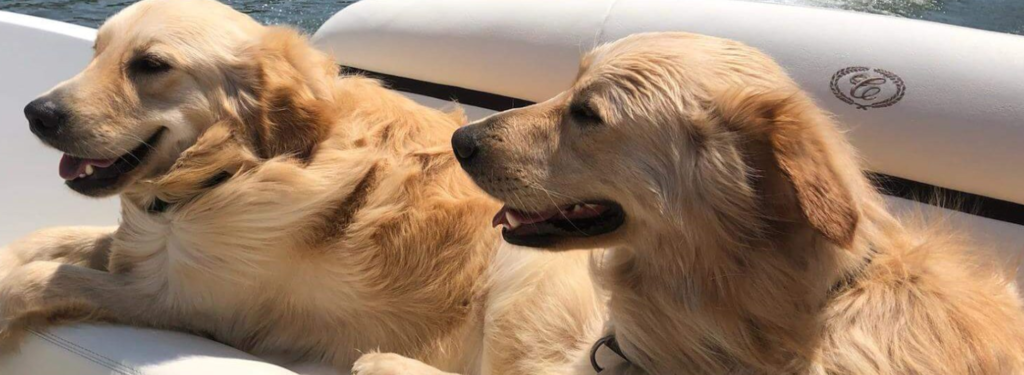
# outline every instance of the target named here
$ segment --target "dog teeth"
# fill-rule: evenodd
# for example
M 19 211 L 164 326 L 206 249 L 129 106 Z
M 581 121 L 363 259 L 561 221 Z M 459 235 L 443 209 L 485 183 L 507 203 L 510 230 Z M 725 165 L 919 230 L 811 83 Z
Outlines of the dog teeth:
M 82 178 L 86 177 L 86 174 L 83 173 L 83 174 L 78 175 L 78 178 Z
M 583 205 L 579 204 L 575 204 L 570 211 L 572 213 L 576 213 L 583 209 Z
M 507 212 L 509 213 L 506 213 L 506 219 L 508 222 L 508 229 L 514 229 L 520 226 L 522 224 L 521 223 L 511 212 Z
M 92 165 L 87 165 L 85 169 L 84 177 L 85 176 L 90 176 L 94 173 L 94 169 Z

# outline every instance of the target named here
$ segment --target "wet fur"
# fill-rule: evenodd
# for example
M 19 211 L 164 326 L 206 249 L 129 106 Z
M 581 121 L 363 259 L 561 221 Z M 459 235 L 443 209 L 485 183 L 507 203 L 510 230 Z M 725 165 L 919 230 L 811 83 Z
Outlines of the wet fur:
M 361 353 L 377 350 L 397 352 L 449 370 L 489 374 L 519 374 L 586 340 L 577 338 L 600 325 L 600 303 L 587 274 L 588 253 L 540 256 L 504 248 L 488 221 L 499 206 L 471 183 L 455 164 L 448 139 L 464 120 L 460 112 L 447 114 L 423 107 L 358 75 L 338 78 L 334 61 L 310 47 L 306 39 L 291 29 L 261 26 L 225 7 L 208 1 L 149 0 L 138 4 L 111 20 L 122 33 L 100 33 L 99 52 L 121 47 L 127 54 L 144 47 L 130 44 L 146 29 L 132 27 L 143 17 L 169 33 L 198 28 L 223 31 L 239 29 L 252 33 L 223 34 L 208 40 L 192 35 L 191 45 L 209 48 L 198 52 L 170 41 L 160 46 L 193 72 L 172 79 L 194 83 L 209 109 L 189 108 L 185 123 L 167 123 L 172 138 L 121 191 L 122 220 L 117 228 L 56 228 L 37 232 L 0 250 L 0 340 L 10 348 L 26 326 L 73 320 L 95 320 L 192 332 L 284 363 L 321 362 L 345 372 Z M 108 108 L 104 96 L 74 100 L 80 112 L 148 118 L 144 111 L 158 99 L 143 95 L 123 100 L 135 107 Z M 98 80 L 126 80 L 101 65 L 121 62 L 102 53 L 81 76 L 57 89 L 89 91 Z M 119 128 L 93 130 L 131 138 L 135 121 L 124 117 Z M 230 38 L 242 38 L 234 51 L 219 43 Z M 106 82 L 103 86 L 142 85 L 146 82 Z M 160 213 L 151 209 L 158 200 L 167 208 Z M 166 84 L 168 90 L 192 88 Z

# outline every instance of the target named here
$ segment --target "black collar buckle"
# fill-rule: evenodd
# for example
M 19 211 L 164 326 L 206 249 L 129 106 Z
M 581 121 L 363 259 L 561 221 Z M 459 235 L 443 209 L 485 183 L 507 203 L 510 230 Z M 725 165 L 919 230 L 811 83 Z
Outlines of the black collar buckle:
M 605 369 L 598 364 L 597 359 L 597 351 L 603 346 L 607 347 L 616 354 L 628 363 L 631 364 L 633 363 L 625 356 L 620 347 L 614 334 L 603 337 L 595 342 L 591 350 L 590 359 L 591 364 L 595 371 L 599 373 Z

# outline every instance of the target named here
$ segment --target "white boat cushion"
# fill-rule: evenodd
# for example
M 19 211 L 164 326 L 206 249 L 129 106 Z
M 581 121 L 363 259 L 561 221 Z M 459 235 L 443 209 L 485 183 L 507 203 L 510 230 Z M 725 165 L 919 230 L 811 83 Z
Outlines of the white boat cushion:
M 258 375 L 296 375 L 293 371 L 265 362 L 255 357 L 221 344 L 197 337 L 181 333 L 105 325 L 76 325 L 32 330 L 19 353 L 0 356 L 0 374 L 22 375 L 178 375 L 235 374 Z
M 25 104 L 44 91 L 81 70 L 90 61 L 95 30 L 59 22 L 0 11 L 0 50 L 7 51 L 0 59 L 0 169 L 6 176 L 0 187 L 0 251 L 13 240 L 40 228 L 65 225 L 116 225 L 119 212 L 118 199 L 98 200 L 85 198 L 70 191 L 56 175 L 60 153 L 43 146 L 30 132 L 22 111 Z M 257 375 L 287 374 L 336 375 L 337 371 L 318 365 L 299 364 L 287 369 L 210 340 L 180 333 L 106 325 L 74 325 L 36 330 L 27 337 L 19 352 L 0 355 L 0 375 L 219 375 L 234 374 Z
M 820 10 L 723 1 L 589 0 L 438 0 L 411 2 L 404 0 L 364 0 L 331 19 L 315 38 L 344 65 L 535 101 L 542 100 L 567 87 L 575 73 L 579 54 L 595 45 L 638 31 L 684 30 L 736 38 L 766 50 L 782 62 L 800 83 L 853 129 L 851 135 L 875 170 L 911 179 L 1024 203 L 1024 174 L 1015 173 L 1021 152 L 1024 86 L 1018 85 L 1024 68 L 1022 38 L 925 23 Z M 117 223 L 117 200 L 87 200 L 74 195 L 56 181 L 57 152 L 42 148 L 29 132 L 20 110 L 34 96 L 81 69 L 88 62 L 94 30 L 35 18 L 0 12 L 0 49 L 13 52 L 0 59 L 0 170 L 19 177 L 18 184 L 0 184 L 1 246 L 34 229 L 58 225 L 105 225 Z M 0 374 L 62 375 L 245 374 L 335 374 L 331 369 L 316 365 L 291 366 L 291 371 L 212 341 L 179 333 L 104 325 L 71 325 L 37 330 L 27 338 L 20 352 L 0 355 Z M 905 78 L 908 94 L 896 107 L 859 110 L 832 97 L 828 80 L 838 69 L 855 65 L 886 67 Z M 1019 226 L 891 198 L 898 211 L 934 211 L 948 214 L 953 225 L 968 228 L 981 242 L 992 244 L 1003 257 L 1014 258 L 1024 247 L 1024 230 Z M 419 95 L 409 95 L 428 106 L 445 107 L 449 102 Z M 469 117 L 476 119 L 494 112 L 486 109 L 467 107 Z
M 43 145 L 30 131 L 23 109 L 31 100 L 60 82 L 78 73 L 91 59 L 95 30 L 50 20 L 4 12 L 0 12 L 0 54 L 0 170 L 4 175 L 4 182 L 0 183 L 0 247 L 33 231 L 46 227 L 66 225 L 116 225 L 119 214 L 119 203 L 116 198 L 103 200 L 87 199 L 67 188 L 56 174 L 61 153 Z
M 832 10 L 737 1 L 689 0 L 498 0 L 482 2 L 474 0 L 362 0 L 329 19 L 314 37 L 318 46 L 332 53 L 342 65 L 534 101 L 543 101 L 567 87 L 574 78 L 581 54 L 598 44 L 613 41 L 631 33 L 669 30 L 694 32 L 739 40 L 763 50 L 778 60 L 801 85 L 851 129 L 850 136 L 872 170 L 920 182 L 1024 204 L 1024 173 L 1017 173 L 1024 156 L 1024 84 L 1024 37 L 907 19 Z M 859 66 L 887 69 L 902 78 L 904 97 L 890 107 L 862 109 L 844 102 L 832 92 L 833 76 L 842 69 Z M 848 96 L 850 75 L 836 82 L 840 92 Z M 896 83 L 889 79 L 879 96 L 895 94 Z
M 683 0 L 436 0 L 411 2 L 403 0 L 362 0 L 331 18 L 314 36 L 314 44 L 332 54 L 342 65 L 390 75 L 532 101 L 543 101 L 569 86 L 576 74 L 580 56 L 592 47 L 634 33 L 652 31 L 687 31 L 736 39 L 762 49 L 777 59 L 812 96 L 850 129 L 849 136 L 873 171 L 937 186 L 1024 204 L 1024 174 L 1019 172 L 1024 153 L 1024 84 L 1024 37 L 899 18 L 820 9 L 736 1 Z M 899 214 L 926 213 L 947 217 L 951 226 L 965 229 L 984 250 L 1015 263 L 1024 251 L 1024 226 L 929 206 L 897 198 L 888 199 Z M 833 93 L 833 77 L 843 69 L 858 66 L 887 69 L 901 76 L 904 96 L 893 106 L 863 109 L 847 103 Z M 478 119 L 493 111 L 468 106 L 469 118 Z M 412 94 L 421 103 L 437 106 L 445 101 Z M 896 95 L 896 82 L 890 79 L 881 95 Z M 838 92 L 849 91 L 848 76 L 840 76 Z M 1018 281 L 1024 281 L 1024 272 L 1018 272 Z

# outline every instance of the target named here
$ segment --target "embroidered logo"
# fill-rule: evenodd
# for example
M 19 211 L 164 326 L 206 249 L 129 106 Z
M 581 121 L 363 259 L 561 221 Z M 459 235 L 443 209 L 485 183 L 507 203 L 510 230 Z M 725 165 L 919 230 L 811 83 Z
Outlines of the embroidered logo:
M 831 90 L 836 97 L 844 102 L 855 106 L 859 109 L 866 110 L 870 108 L 880 108 L 892 106 L 901 100 L 905 95 L 906 87 L 902 78 L 891 72 L 880 68 L 856 67 L 847 67 L 836 72 L 833 76 L 831 82 Z

